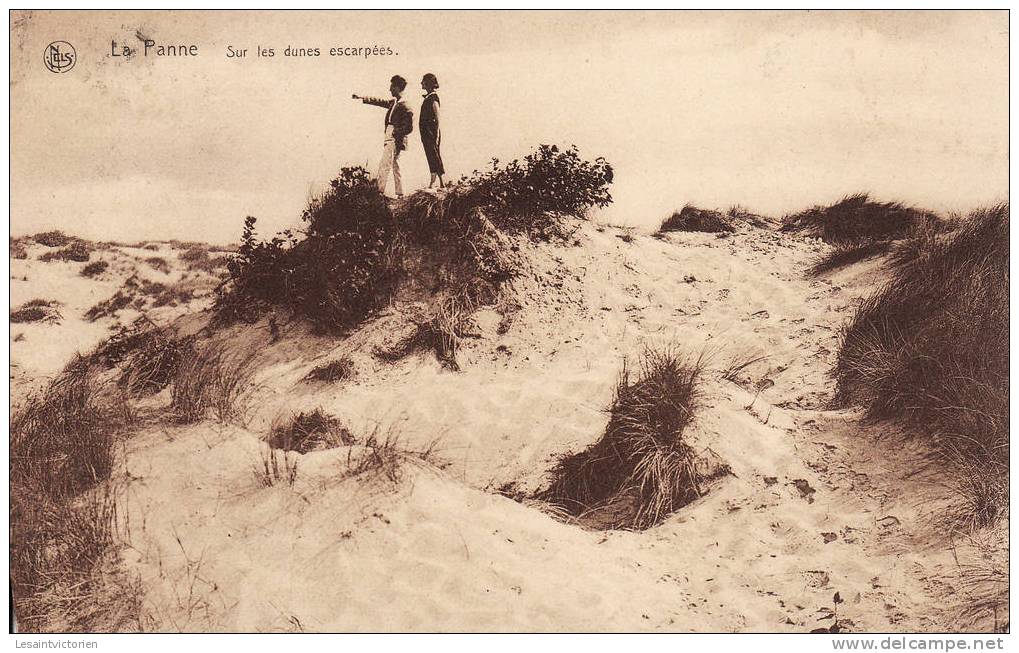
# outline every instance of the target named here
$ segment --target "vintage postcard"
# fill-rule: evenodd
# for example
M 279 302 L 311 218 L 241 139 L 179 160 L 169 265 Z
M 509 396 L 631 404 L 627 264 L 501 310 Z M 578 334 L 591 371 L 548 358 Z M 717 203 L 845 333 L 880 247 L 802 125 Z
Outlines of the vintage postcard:
M 1009 16 L 1007 11 L 16 11 L 10 11 L 10 577 L 13 633 L 390 633 L 820 633 L 831 636 L 870 635 L 875 648 L 926 648 L 931 634 L 967 633 L 990 649 L 1009 626 Z

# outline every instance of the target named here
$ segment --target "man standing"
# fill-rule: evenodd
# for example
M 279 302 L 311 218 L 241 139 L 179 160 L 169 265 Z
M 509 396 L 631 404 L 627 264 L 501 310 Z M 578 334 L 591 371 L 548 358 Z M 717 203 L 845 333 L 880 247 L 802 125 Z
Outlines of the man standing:
M 390 91 L 393 99 L 387 100 L 371 97 L 364 97 L 354 94 L 352 99 L 360 99 L 363 103 L 386 108 L 384 149 L 377 177 L 380 192 L 384 193 L 391 170 L 393 175 L 396 197 L 403 197 L 402 181 L 398 161 L 399 153 L 406 149 L 407 136 L 413 131 L 413 113 L 401 97 L 407 83 L 403 77 L 396 75 L 391 78 Z

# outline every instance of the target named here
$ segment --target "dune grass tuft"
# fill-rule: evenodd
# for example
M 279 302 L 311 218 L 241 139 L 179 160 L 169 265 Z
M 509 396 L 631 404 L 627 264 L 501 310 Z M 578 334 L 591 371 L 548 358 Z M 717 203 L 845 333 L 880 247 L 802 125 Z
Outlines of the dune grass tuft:
M 346 428 L 340 420 L 323 412 L 320 407 L 312 411 L 299 413 L 275 420 L 266 441 L 271 448 L 304 453 L 315 450 L 326 449 L 352 445 L 356 442 L 354 435 Z
M 355 373 L 354 364 L 350 358 L 344 357 L 318 366 L 314 368 L 303 378 L 307 382 L 319 381 L 329 383 L 346 380 L 352 377 Z
M 189 348 L 185 357 L 177 364 L 171 392 L 171 413 L 178 423 L 193 423 L 203 420 L 211 410 L 220 421 L 227 422 L 243 416 L 246 395 L 250 388 L 253 355 L 229 354 L 222 342 L 208 341 L 201 347 Z
M 116 497 L 108 481 L 114 468 L 116 439 L 132 427 L 134 416 L 120 391 L 83 358 L 77 358 L 46 388 L 13 413 L 11 421 L 10 458 L 10 578 L 18 627 L 20 632 L 51 632 L 116 630 L 137 617 L 140 604 L 138 587 L 121 580 L 107 569 L 117 557 L 111 549 L 115 529 Z
M 782 231 L 803 232 L 818 238 L 830 244 L 900 239 L 907 236 L 913 226 L 924 220 L 938 221 L 939 217 L 931 212 L 906 206 L 897 202 L 873 202 L 865 192 L 846 197 L 830 206 L 816 206 L 783 218 Z
M 966 528 L 992 523 L 1007 511 L 1008 503 L 1009 276 L 1008 205 L 1002 205 L 973 213 L 953 233 L 934 238 L 921 236 L 900 252 L 891 282 L 862 304 L 843 332 L 841 347 L 833 373 L 836 380 L 836 403 L 864 405 L 871 419 L 898 419 L 916 427 L 915 431 L 931 441 L 948 471 L 945 478 L 956 487 L 960 502 L 959 518 Z
M 702 476 L 697 471 L 693 453 L 683 436 L 696 411 L 702 363 L 700 359 L 689 361 L 681 359 L 675 351 L 649 349 L 644 352 L 639 377 L 632 380 L 629 368 L 624 364 L 609 411 L 610 419 L 602 438 L 585 451 L 564 457 L 551 472 L 552 482 L 537 497 L 578 518 L 597 510 L 601 527 L 645 529 L 657 524 L 676 510 L 701 495 Z
M 818 276 L 827 272 L 847 266 L 888 252 L 892 247 L 892 243 L 888 241 L 872 240 L 865 240 L 858 242 L 840 242 L 833 246 L 831 250 L 819 257 L 807 272 L 813 276 Z
M 733 232 L 735 228 L 726 217 L 719 211 L 698 208 L 687 203 L 680 211 L 674 213 L 661 224 L 658 233 L 664 233 L 681 231 L 690 232 L 706 232 L 710 233 Z
M 82 276 L 92 278 L 96 277 L 102 274 L 109 266 L 108 262 L 103 260 L 97 260 L 82 267 L 79 273 Z

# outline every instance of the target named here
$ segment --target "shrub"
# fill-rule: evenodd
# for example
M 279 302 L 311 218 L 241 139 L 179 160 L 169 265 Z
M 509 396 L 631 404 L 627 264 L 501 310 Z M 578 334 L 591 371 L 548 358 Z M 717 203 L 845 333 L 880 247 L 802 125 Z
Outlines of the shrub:
M 784 218 L 782 230 L 789 232 L 804 232 L 831 244 L 901 239 L 906 236 L 911 228 L 922 221 L 939 222 L 939 217 L 931 212 L 905 206 L 896 202 L 882 203 L 871 201 L 867 194 L 855 194 L 826 207 L 816 206 Z
M 144 260 L 149 266 L 158 271 L 165 274 L 169 274 L 171 271 L 171 267 L 164 257 L 149 257 Z
M 304 381 L 321 381 L 330 383 L 347 379 L 354 375 L 353 361 L 345 357 L 340 359 L 315 367 L 305 377 Z
M 28 258 L 27 250 L 24 244 L 20 239 L 10 238 L 9 245 L 10 258 L 13 259 L 23 260 Z
M 108 262 L 103 260 L 99 260 L 88 264 L 83 267 L 80 272 L 80 276 L 91 277 L 96 277 L 102 274 L 109 266 Z
M 844 330 L 835 370 L 837 404 L 861 403 L 871 419 L 897 419 L 917 427 L 931 442 L 946 464 L 957 471 L 955 483 L 964 509 L 963 518 L 977 525 L 993 522 L 1007 509 L 1009 348 L 1008 289 L 1008 205 L 973 213 L 953 234 L 914 242 L 903 251 L 913 251 L 912 258 L 900 254 L 892 281 L 863 303 Z
M 206 248 L 197 246 L 187 249 L 179 254 L 178 258 L 185 263 L 188 270 L 199 270 L 211 273 L 226 269 L 228 258 L 224 256 L 210 257 L 209 252 Z
M 135 297 L 122 289 L 106 300 L 99 302 L 87 310 L 84 316 L 86 320 L 93 322 L 104 317 L 111 317 L 116 316 L 117 312 L 129 306 L 134 301 Z
M 89 261 L 91 253 L 91 248 L 83 241 L 75 240 L 61 250 L 46 252 L 37 259 L 44 262 L 54 260 L 61 260 L 79 262 L 85 262 Z
M 675 212 L 663 222 L 659 229 L 659 233 L 663 233 L 679 231 L 716 233 L 723 232 L 735 232 L 735 228 L 719 211 L 700 209 L 688 204 L 681 211 Z
M 228 260 L 229 284 L 220 290 L 216 311 L 221 320 L 254 320 L 272 307 L 285 307 L 328 330 L 348 329 L 388 303 L 406 274 L 408 252 L 413 248 L 428 248 L 430 261 L 438 263 L 441 283 L 473 305 L 490 299 L 499 285 L 514 273 L 504 233 L 525 233 L 535 238 L 547 238 L 562 231 L 562 218 L 569 214 L 580 218 L 589 206 L 603 206 L 611 200 L 607 190 L 612 170 L 602 159 L 590 164 L 580 159 L 575 148 L 563 151 L 554 146 L 541 146 L 538 151 L 501 169 L 495 161 L 491 170 L 461 180 L 444 194 L 417 193 L 392 209 L 364 168 L 344 168 L 325 195 L 312 201 L 302 216 L 308 228 L 303 240 L 286 231 L 265 242 L 255 238 L 255 218 L 247 217 L 238 253 Z
M 60 230 L 37 233 L 30 238 L 38 243 L 48 247 L 64 247 L 78 240 L 77 238 L 65 234 Z
M 497 159 L 492 159 L 490 169 L 483 172 L 476 169 L 471 177 L 461 177 L 449 193 L 459 195 L 470 207 L 481 209 L 497 228 L 508 233 L 523 233 L 542 239 L 563 235 L 561 216 L 583 217 L 589 208 L 607 206 L 612 200 L 608 187 L 613 179 L 613 169 L 602 157 L 590 162 L 581 158 L 575 145 L 564 149 L 554 145 L 543 144 L 520 160 L 516 159 L 501 167 Z
M 610 419 L 602 438 L 585 451 L 564 457 L 551 472 L 552 482 L 538 497 L 579 518 L 592 511 L 600 512 L 599 525 L 611 528 L 646 529 L 702 494 L 701 483 L 706 479 L 697 469 L 693 452 L 682 436 L 693 418 L 697 406 L 701 361 L 684 362 L 672 351 L 648 350 L 644 353 L 640 378 L 631 382 L 629 370 L 624 364 L 609 411 Z
M 171 393 L 171 412 L 178 423 L 191 423 L 203 420 L 211 409 L 222 422 L 239 417 L 243 409 L 243 399 L 249 388 L 253 353 L 245 356 L 227 354 L 222 343 L 208 342 L 204 347 L 187 349 L 187 355 L 177 365 Z
M 319 408 L 309 412 L 302 412 L 284 419 L 275 419 L 266 442 L 271 448 L 304 453 L 319 449 L 327 449 L 356 443 L 353 434 L 336 418 L 326 414 Z

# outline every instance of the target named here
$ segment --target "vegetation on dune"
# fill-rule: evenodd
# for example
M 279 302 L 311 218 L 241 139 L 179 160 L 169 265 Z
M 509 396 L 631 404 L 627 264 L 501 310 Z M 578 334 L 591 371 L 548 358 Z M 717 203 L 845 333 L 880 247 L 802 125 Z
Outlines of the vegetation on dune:
M 830 244 L 900 239 L 908 235 L 911 229 L 920 222 L 928 220 L 936 222 L 940 220 L 937 215 L 931 212 L 906 206 L 896 202 L 883 203 L 872 201 L 866 193 L 859 193 L 845 198 L 828 206 L 815 206 L 784 218 L 781 230 L 788 232 L 803 232 L 818 238 Z
M 12 414 L 10 448 L 10 492 L 11 581 L 19 631 L 92 631 L 117 629 L 122 622 L 138 618 L 138 589 L 120 583 L 106 572 L 114 530 L 115 497 L 107 482 L 113 470 L 115 439 L 132 426 L 133 414 L 117 389 L 82 358 L 77 358 L 43 391 Z
M 320 381 L 328 383 L 345 380 L 352 377 L 355 371 L 353 362 L 348 358 L 344 357 L 321 365 L 314 368 L 305 376 L 304 380 L 309 382 L 316 381 Z
M 874 240 L 864 240 L 859 242 L 841 242 L 834 245 L 831 250 L 816 260 L 814 264 L 809 268 L 808 273 L 814 276 L 877 256 L 888 252 L 892 247 L 892 243 L 888 241 Z
M 36 298 L 25 303 L 16 309 L 10 312 L 10 323 L 22 323 L 46 321 L 53 321 L 60 318 L 60 313 L 54 308 L 57 302 Z
M 701 483 L 708 479 L 698 470 L 693 452 L 684 437 L 684 432 L 693 419 L 697 406 L 702 365 L 700 360 L 684 361 L 672 350 L 644 352 L 640 376 L 634 381 L 624 364 L 609 411 L 610 419 L 601 440 L 582 452 L 566 456 L 551 470 L 552 482 L 537 497 L 578 518 L 596 515 L 595 521 L 600 527 L 643 529 L 656 525 L 673 512 L 702 494 Z
M 302 239 L 287 231 L 266 242 L 255 238 L 255 218 L 247 217 L 239 252 L 228 261 L 229 283 L 222 289 L 216 309 L 220 320 L 254 320 L 272 308 L 285 308 L 331 332 L 352 327 L 388 303 L 425 251 L 436 269 L 436 286 L 445 289 L 458 305 L 472 306 L 491 301 L 501 283 L 513 275 L 512 248 L 506 236 L 521 234 L 538 240 L 565 236 L 567 217 L 582 217 L 588 208 L 610 203 L 611 168 L 601 158 L 592 163 L 581 159 L 575 148 L 563 150 L 555 146 L 541 146 L 536 152 L 502 167 L 494 160 L 490 170 L 465 177 L 443 194 L 419 192 L 392 207 L 363 168 L 344 168 L 325 195 L 312 201 L 302 216 L 306 228 Z
M 870 418 L 903 420 L 930 440 L 951 472 L 946 477 L 957 491 L 962 509 L 959 517 L 968 527 L 992 523 L 1008 509 L 1009 276 L 1008 204 L 973 213 L 952 232 L 937 235 L 928 230 L 919 232 L 896 253 L 893 279 L 863 303 L 845 329 L 835 370 L 837 404 L 863 404 Z
M 28 258 L 27 250 L 22 239 L 10 238 L 9 241 L 9 251 L 11 259 L 24 260 Z
M 187 348 L 187 355 L 176 365 L 176 373 L 172 387 L 170 411 L 175 420 L 180 423 L 194 423 L 206 418 L 210 411 L 221 421 L 226 422 L 243 417 L 246 396 L 251 387 L 252 362 L 254 355 L 230 354 L 222 342 L 209 340 L 199 347 Z
M 82 267 L 79 273 L 81 276 L 93 278 L 103 274 L 109 266 L 108 262 L 103 260 L 97 260 Z
M 718 211 L 698 208 L 687 203 L 680 211 L 674 213 L 661 224 L 658 233 L 664 233 L 681 231 L 690 232 L 707 232 L 711 233 L 734 232 L 735 228 L 726 217 Z
M 69 245 L 79 240 L 78 238 L 63 233 L 62 231 L 54 230 L 55 231 L 42 232 L 29 237 L 35 242 L 51 248 L 64 247 Z
M 73 240 L 70 244 L 60 250 L 46 252 L 38 257 L 39 261 L 47 262 L 53 260 L 59 260 L 79 262 L 87 262 L 90 258 L 92 249 L 88 244 L 80 240 Z
M 319 407 L 312 411 L 299 413 L 275 420 L 266 441 L 271 448 L 302 453 L 320 449 L 325 449 L 354 444 L 356 440 L 352 433 L 346 428 L 340 420 L 325 413 Z

